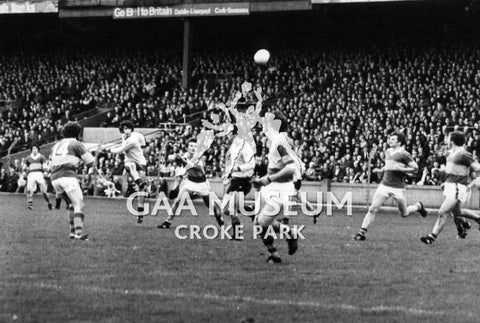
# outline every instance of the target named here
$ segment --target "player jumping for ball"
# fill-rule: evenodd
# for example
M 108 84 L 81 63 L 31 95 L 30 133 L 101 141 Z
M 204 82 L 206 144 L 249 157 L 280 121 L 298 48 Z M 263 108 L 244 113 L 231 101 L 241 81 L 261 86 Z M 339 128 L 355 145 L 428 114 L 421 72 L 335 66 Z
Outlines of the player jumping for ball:
M 438 217 L 431 234 L 421 237 L 421 241 L 426 244 L 432 244 L 436 239 L 444 227 L 447 219 L 448 215 L 452 214 L 455 220 L 460 238 L 465 238 L 466 232 L 470 227 L 467 221 L 461 218 L 469 218 L 474 220 L 480 224 L 480 216 L 470 210 L 462 209 L 462 205 L 467 201 L 470 196 L 470 189 L 469 184 L 471 172 L 480 172 L 480 164 L 475 161 L 471 153 L 465 150 L 465 137 L 463 133 L 455 131 L 448 136 L 448 143 L 451 150 L 447 158 L 447 163 L 444 170 L 445 182 L 443 190 L 443 194 L 445 198 L 439 210 Z
M 251 182 L 255 166 L 254 152 L 251 146 L 244 140 L 238 137 L 235 129 L 230 134 L 231 143 L 226 155 L 225 180 L 225 192 L 222 203 L 223 207 L 223 213 L 230 216 L 232 225 L 232 237 L 236 237 L 238 229 L 241 223 L 238 213 L 240 212 L 240 196 L 242 193 L 244 198 L 250 191 L 252 186 Z M 234 205 L 231 213 L 226 203 L 233 198 Z
M 374 169 L 373 173 L 383 172 L 384 174 L 382 181 L 375 192 L 370 206 L 368 212 L 364 218 L 359 231 L 354 237 L 355 240 L 361 241 L 366 239 L 366 232 L 373 221 L 381 206 L 391 197 L 394 199 L 402 217 L 406 217 L 417 211 L 425 218 L 428 214 L 421 201 L 413 205 L 407 206 L 405 184 L 405 178 L 407 174 L 412 174 L 418 171 L 418 166 L 410 154 L 404 148 L 406 141 L 405 135 L 398 131 L 391 134 L 388 141 L 390 148 L 385 153 L 385 166 L 381 169 Z
M 27 182 L 26 189 L 27 201 L 27 205 L 28 209 L 33 210 L 33 195 L 36 190 L 38 186 L 50 210 L 52 209 L 52 205 L 49 198 L 47 191 L 47 185 L 43 173 L 46 169 L 46 159 L 43 155 L 39 153 L 39 147 L 34 144 L 31 148 L 31 153 L 26 159 L 24 163 L 24 168 L 27 172 Z
M 68 206 L 68 211 L 70 230 L 70 238 L 80 240 L 88 240 L 88 236 L 83 234 L 84 216 L 84 207 L 83 194 L 77 176 L 77 169 L 81 161 L 88 167 L 94 166 L 94 157 L 89 153 L 85 147 L 78 139 L 82 131 L 81 126 L 76 122 L 68 122 L 63 129 L 63 133 L 64 139 L 57 143 L 52 150 L 51 173 L 52 184 L 57 194 L 62 196 Z
M 145 171 L 147 162 L 141 149 L 146 145 L 144 136 L 138 132 L 134 132 L 134 127 L 132 123 L 128 121 L 121 122 L 119 129 L 124 136 L 124 140 L 121 146 L 117 148 L 110 149 L 111 153 L 119 154 L 123 153 L 125 156 L 124 165 L 127 172 L 133 179 L 137 185 L 139 191 L 144 192 L 146 189 Z M 138 204 L 137 211 L 140 213 L 144 212 L 145 196 L 140 195 L 138 199 Z M 143 222 L 143 215 L 137 215 L 137 222 L 139 224 Z

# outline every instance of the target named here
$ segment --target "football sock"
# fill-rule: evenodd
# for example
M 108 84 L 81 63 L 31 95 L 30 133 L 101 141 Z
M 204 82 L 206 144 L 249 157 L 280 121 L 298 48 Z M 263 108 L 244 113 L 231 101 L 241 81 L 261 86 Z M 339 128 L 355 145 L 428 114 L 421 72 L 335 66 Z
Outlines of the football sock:
M 84 215 L 81 213 L 74 213 L 74 222 L 75 235 L 77 236 L 81 236 L 83 233 L 83 221 Z
M 271 246 L 272 247 L 267 247 L 268 252 L 272 255 L 276 257 L 280 257 L 279 256 L 277 249 L 275 247 Z
M 55 209 L 60 209 L 62 199 L 60 198 L 56 198 Z
M 365 235 L 368 230 L 365 228 L 360 228 L 359 231 L 360 234 Z
M 74 213 L 73 208 L 69 208 L 67 212 L 69 218 L 69 222 L 70 234 L 75 234 L 74 216 Z
M 141 181 L 143 180 L 139 178 L 135 180 L 135 182 L 138 186 L 140 190 L 144 190 L 146 186 L 146 183 L 143 181 Z
M 42 193 L 45 200 L 49 205 L 50 203 L 50 201 L 47 193 Z

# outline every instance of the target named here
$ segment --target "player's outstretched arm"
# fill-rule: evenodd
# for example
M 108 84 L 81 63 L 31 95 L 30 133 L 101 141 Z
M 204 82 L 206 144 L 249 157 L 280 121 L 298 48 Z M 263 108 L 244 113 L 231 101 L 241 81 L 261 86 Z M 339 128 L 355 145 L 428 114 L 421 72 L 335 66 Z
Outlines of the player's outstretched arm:
M 210 129 L 218 131 L 223 131 L 224 129 L 225 128 L 221 125 L 214 125 L 210 122 L 207 120 L 203 119 L 202 122 L 202 126 L 208 129 Z
M 258 179 L 253 179 L 252 184 L 257 188 L 270 184 L 270 183 L 279 181 L 284 182 L 286 178 L 287 179 L 292 177 L 295 172 L 295 167 L 293 163 L 289 164 L 282 169 L 278 172 L 274 174 L 264 176 Z
M 262 108 L 263 102 L 262 91 L 261 87 L 257 87 L 254 91 L 254 93 L 257 99 L 257 101 L 255 109 L 255 112 L 258 116 L 260 113 Z
M 228 109 L 236 118 L 238 114 L 238 110 L 236 108 L 237 105 L 239 100 L 241 99 L 242 95 L 242 93 L 238 91 L 237 92 L 234 98 L 234 99 Z
M 399 171 L 410 174 L 416 173 L 418 170 L 418 166 L 416 162 L 412 161 L 411 161 L 406 167 L 398 165 L 395 165 L 392 170 Z
M 129 150 L 134 147 L 135 147 L 135 143 L 126 141 L 126 142 L 119 147 L 117 148 L 112 148 L 111 147 L 110 152 L 117 154 L 124 153 L 124 152 Z
M 376 168 L 372 170 L 372 173 L 381 173 L 385 172 L 385 167 L 381 167 L 383 168 Z
M 470 171 L 471 169 L 472 173 L 478 174 L 480 171 L 480 163 L 476 162 L 473 162 L 470 166 Z M 467 186 L 470 188 L 471 188 L 475 186 L 480 187 L 480 177 L 475 177 L 473 181 Z

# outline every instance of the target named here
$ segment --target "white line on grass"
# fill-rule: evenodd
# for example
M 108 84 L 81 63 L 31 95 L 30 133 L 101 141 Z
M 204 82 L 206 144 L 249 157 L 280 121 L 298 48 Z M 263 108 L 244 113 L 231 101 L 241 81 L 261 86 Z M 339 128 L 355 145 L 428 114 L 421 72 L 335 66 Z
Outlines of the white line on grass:
M 106 293 L 111 294 L 113 293 L 125 295 L 156 296 L 170 298 L 188 298 L 228 302 L 243 302 L 252 303 L 275 306 L 288 306 L 307 307 L 326 310 L 340 310 L 364 313 L 370 313 L 374 314 L 383 313 L 402 313 L 417 316 L 444 316 L 448 314 L 458 316 L 478 317 L 473 313 L 464 311 L 457 313 L 429 310 L 399 306 L 386 306 L 382 305 L 370 307 L 362 307 L 353 305 L 338 303 L 331 304 L 314 301 L 298 301 L 277 299 L 257 298 L 246 296 L 232 296 L 207 293 L 203 294 L 176 292 L 169 292 L 158 290 L 144 290 L 136 289 L 128 290 L 110 289 L 94 286 L 78 286 L 78 289 L 95 293 Z M 27 286 L 45 289 L 62 290 L 66 290 L 62 286 L 46 283 L 37 283 Z

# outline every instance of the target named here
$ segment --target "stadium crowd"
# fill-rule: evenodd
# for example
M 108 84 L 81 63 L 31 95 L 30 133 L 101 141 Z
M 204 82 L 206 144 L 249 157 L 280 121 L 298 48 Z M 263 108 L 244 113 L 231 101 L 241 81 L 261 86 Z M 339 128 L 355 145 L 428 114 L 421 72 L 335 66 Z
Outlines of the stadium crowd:
M 397 44 L 386 47 L 373 46 L 298 52 L 294 51 L 276 52 L 267 68 L 252 64 L 250 52 L 200 54 L 194 59 L 193 86 L 186 91 L 181 88 L 181 68 L 174 53 L 143 52 L 119 52 L 107 55 L 97 52 L 71 53 L 63 52 L 17 56 L 0 55 L 0 100 L 17 102 L 22 108 L 4 111 L 0 124 L 0 150 L 5 150 L 15 137 L 22 143 L 30 143 L 58 135 L 62 124 L 82 112 L 94 108 L 111 108 L 102 126 L 117 126 L 122 120 L 130 120 L 138 127 L 156 127 L 165 122 L 182 123 L 191 122 L 192 126 L 178 126 L 164 131 L 148 142 L 145 152 L 148 162 L 147 175 L 173 176 L 178 165 L 167 156 L 186 150 L 186 141 L 200 132 L 199 119 L 208 119 L 211 112 L 219 103 L 229 104 L 245 79 L 262 88 L 265 99 L 263 112 L 279 108 L 288 118 L 295 149 L 305 164 L 305 180 L 326 180 L 348 183 L 367 183 L 367 163 L 372 146 L 380 147 L 372 159 L 372 168 L 382 167 L 388 134 L 397 128 L 407 135 L 406 147 L 420 167 L 420 171 L 410 178 L 410 184 L 435 185 L 439 183 L 438 171 L 445 160 L 442 153 L 445 133 L 456 128 L 467 132 L 467 146 L 477 159 L 480 149 L 480 50 L 474 46 L 405 46 Z M 222 177 L 226 151 L 225 138 L 217 138 L 204 157 L 208 177 Z M 124 172 L 120 157 L 102 151 L 98 165 L 110 180 Z M 259 127 L 253 130 L 257 144 L 256 174 L 266 172 L 267 154 L 266 139 Z M 11 167 L 5 167 L 0 175 L 0 191 L 13 190 L 8 174 L 20 173 L 20 161 L 13 161 Z M 88 183 L 89 170 L 83 169 L 86 188 L 95 184 Z M 372 173 L 372 181 L 377 182 L 381 179 Z

